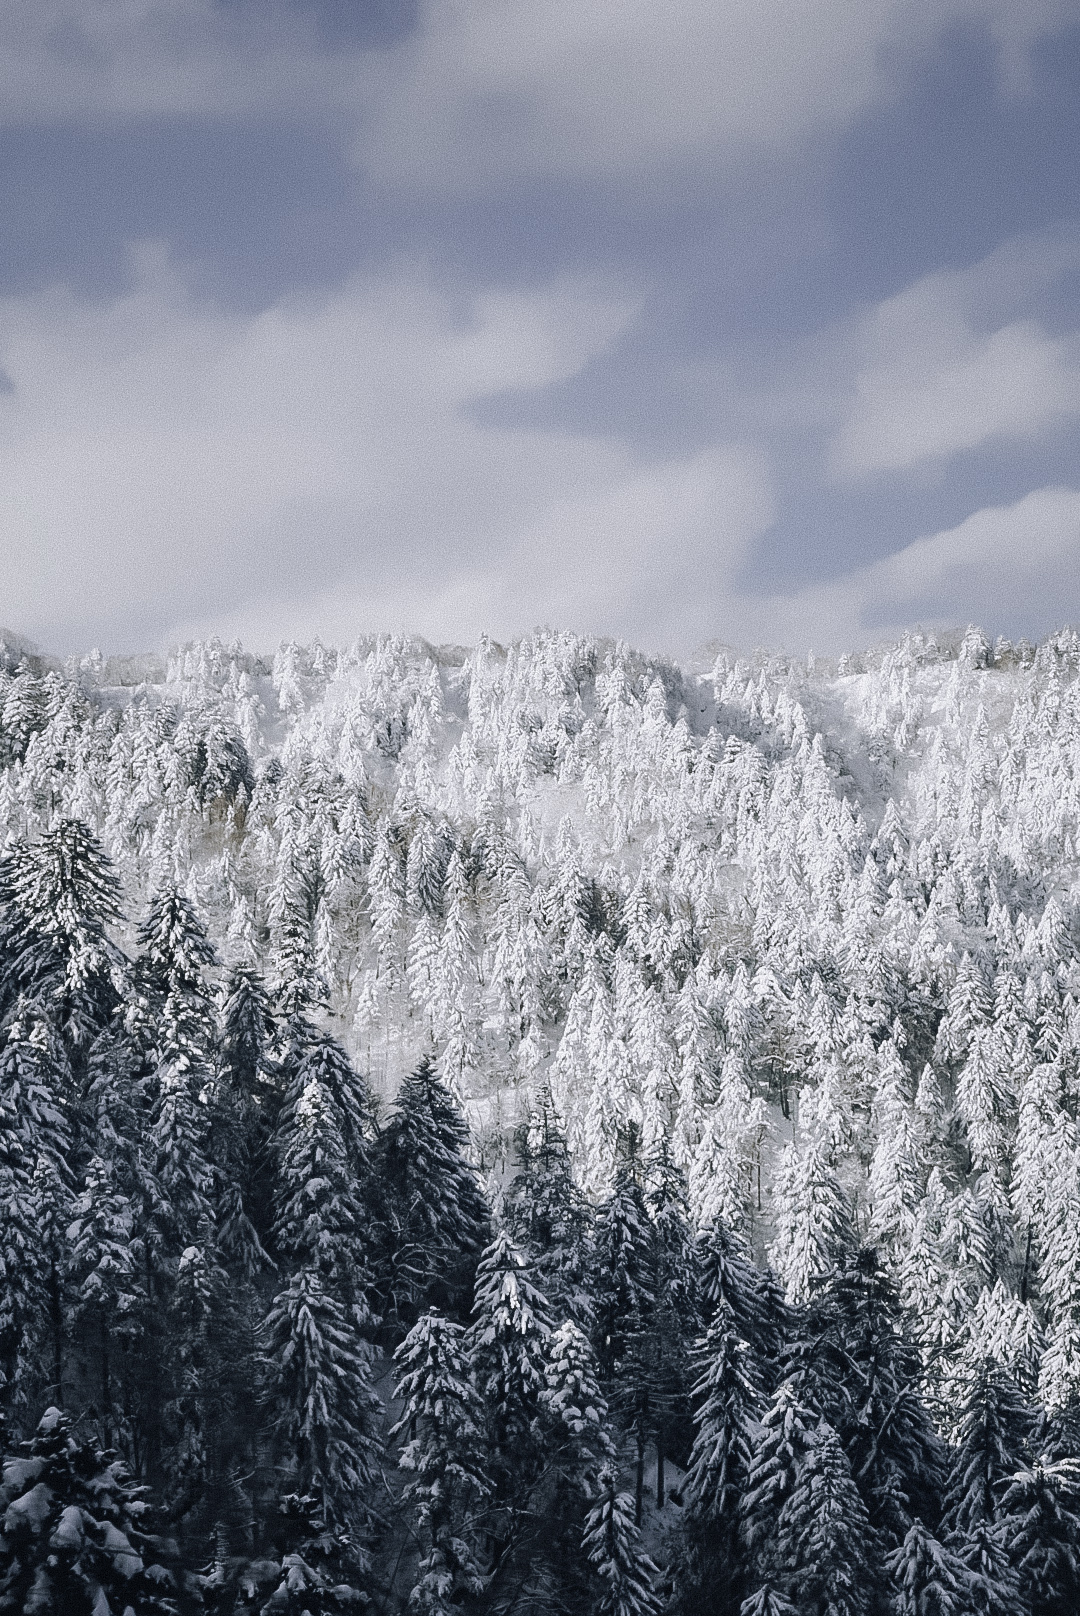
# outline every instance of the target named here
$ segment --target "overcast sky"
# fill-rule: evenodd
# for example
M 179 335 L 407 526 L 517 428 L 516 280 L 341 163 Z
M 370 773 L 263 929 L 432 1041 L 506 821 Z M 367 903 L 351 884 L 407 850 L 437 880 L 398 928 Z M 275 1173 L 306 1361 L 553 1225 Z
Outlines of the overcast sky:
M 439 641 L 511 636 L 541 622 L 616 635 L 680 655 L 711 639 L 828 652 L 890 636 L 906 625 L 981 622 L 993 633 L 1034 637 L 1080 614 L 1080 0 L 332 0 L 5 0 L 0 9 L 0 622 L 55 650 L 151 648 L 209 632 L 269 648 L 285 637 L 346 641 L 375 628 L 405 628 Z

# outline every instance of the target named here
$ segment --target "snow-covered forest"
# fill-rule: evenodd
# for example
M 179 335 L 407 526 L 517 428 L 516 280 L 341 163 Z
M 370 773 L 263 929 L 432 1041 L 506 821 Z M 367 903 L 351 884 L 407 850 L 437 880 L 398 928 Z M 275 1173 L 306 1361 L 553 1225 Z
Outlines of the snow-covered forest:
M 1076 1616 L 1080 1581 L 1080 636 L 1015 647 L 971 630 L 947 643 L 920 636 L 837 664 L 726 652 L 692 668 L 556 631 L 468 652 L 385 635 L 340 651 L 290 644 L 268 659 L 210 642 L 155 659 L 51 659 L 7 645 L 0 674 L 0 1367 L 5 1462 L 0 1507 L 0 1612 L 473 1612 L 626 1616 Z

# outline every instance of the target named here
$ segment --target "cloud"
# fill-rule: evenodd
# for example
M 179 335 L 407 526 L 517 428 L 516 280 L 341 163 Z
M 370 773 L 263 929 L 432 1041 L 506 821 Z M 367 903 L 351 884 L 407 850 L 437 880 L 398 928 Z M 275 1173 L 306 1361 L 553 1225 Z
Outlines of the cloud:
M 133 291 L 104 305 L 81 301 L 61 290 L 6 301 L 0 309 L 13 392 L 0 398 L 0 471 L 6 488 L 4 614 L 38 639 L 52 645 L 129 644 L 199 631 L 243 634 L 262 643 L 308 629 L 339 639 L 371 628 L 409 626 L 441 638 L 515 632 L 543 618 L 685 641 L 691 621 L 772 517 L 768 470 L 760 454 L 733 444 L 643 467 L 614 438 L 478 425 L 466 407 L 490 391 L 540 388 L 579 372 L 634 324 L 640 304 L 617 287 L 564 278 L 527 293 L 486 292 L 466 304 L 436 291 L 414 263 L 346 286 L 328 297 L 287 300 L 254 316 L 231 314 L 195 298 L 160 248 L 142 248 Z
M 859 323 L 854 339 L 855 384 L 831 448 L 832 463 L 838 474 L 858 476 L 899 471 L 947 459 L 997 438 L 1032 439 L 1059 420 L 1080 413 L 1080 334 L 1051 335 L 1035 318 L 1001 319 L 1001 308 L 1027 297 L 1065 270 L 1080 265 L 1080 249 L 1073 241 L 1033 241 L 1016 243 L 967 270 L 931 274 L 880 305 Z
M 708 163 L 714 185 L 717 160 L 739 163 L 762 152 L 800 158 L 809 143 L 840 130 L 896 89 L 896 66 L 934 45 L 950 25 L 985 24 L 997 39 L 1010 83 L 1019 88 L 1033 41 L 1070 17 L 1066 0 L 727 0 L 673 0 L 661 9 L 640 0 L 535 0 L 525 8 L 513 0 L 461 0 L 456 6 L 427 6 L 424 25 L 393 57 L 372 87 L 368 116 L 356 148 L 357 162 L 387 180 L 427 187 L 483 187 L 532 176 L 657 176 L 679 165 Z
M 977 621 L 993 632 L 1040 634 L 1080 618 L 1080 491 L 1064 485 L 1036 489 L 1014 503 L 977 510 L 953 528 L 919 539 L 891 555 L 829 583 L 786 595 L 747 597 L 740 602 L 732 626 L 736 643 L 778 644 L 795 651 L 841 652 L 891 637 L 915 624 L 934 629 Z
M 319 26 L 329 9 L 307 0 L 7 0 L 0 12 L 0 123 L 268 116 L 345 120 L 355 131 L 357 160 L 386 179 L 433 186 L 503 184 L 521 174 L 657 173 L 676 162 L 764 148 L 795 155 L 816 134 L 840 129 L 893 88 L 886 61 L 926 49 L 957 21 L 976 20 L 994 31 L 1011 82 L 1021 86 L 1032 40 L 1070 18 L 1070 0 L 673 0 L 662 9 L 639 0 L 536 0 L 524 7 L 515 0 L 422 0 L 411 27 L 386 31 Z

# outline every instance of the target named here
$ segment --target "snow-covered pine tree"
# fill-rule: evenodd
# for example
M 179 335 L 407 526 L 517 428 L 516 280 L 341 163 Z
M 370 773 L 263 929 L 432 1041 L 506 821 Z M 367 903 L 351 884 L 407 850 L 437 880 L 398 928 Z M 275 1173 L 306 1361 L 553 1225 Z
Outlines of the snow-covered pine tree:
M 487 1470 L 493 1486 L 489 1523 L 488 1572 L 496 1587 L 521 1570 L 520 1561 L 537 1529 L 532 1495 L 545 1464 L 539 1415 L 546 1389 L 546 1365 L 551 1326 L 547 1299 L 534 1283 L 525 1256 L 506 1229 L 498 1229 L 482 1254 L 477 1268 L 472 1322 L 465 1337 L 465 1348 L 486 1414 Z
M 888 1558 L 887 1565 L 893 1590 L 890 1608 L 894 1616 L 962 1616 L 973 1608 L 972 1600 L 973 1590 L 970 1570 L 951 1549 L 942 1544 L 920 1520 L 916 1519 L 908 1530 L 903 1541 Z
M 155 1536 L 145 1488 L 135 1486 L 116 1455 L 76 1436 L 69 1416 L 52 1406 L 43 1415 L 33 1438 L 21 1445 L 17 1455 L 6 1457 L 0 1489 L 0 1612 L 63 1612 L 65 1616 L 104 1616 L 105 1611 L 131 1612 L 133 1616 L 176 1616 L 176 1583 L 166 1542 Z
M 591 1323 L 590 1243 L 591 1205 L 575 1184 L 569 1152 L 548 1084 L 543 1085 L 532 1110 L 514 1136 L 517 1171 L 506 1192 L 502 1213 L 515 1238 L 529 1249 L 537 1281 L 546 1294 L 554 1315 L 571 1317 L 585 1327 Z
M 755 1428 L 763 1410 L 763 1392 L 749 1346 L 736 1334 L 734 1315 L 728 1303 L 720 1302 L 696 1354 L 699 1377 L 694 1388 L 696 1432 L 685 1485 L 687 1510 L 676 1576 L 676 1609 L 688 1616 L 730 1616 L 739 1609 L 746 1591 L 739 1541 L 740 1506 L 750 1468 Z
M 315 1497 L 327 1522 L 359 1533 L 377 1445 L 375 1418 L 379 1403 L 371 1387 L 371 1319 L 367 1297 L 370 1277 L 365 1258 L 368 1158 L 363 1133 L 366 1105 L 365 1089 L 339 1044 L 322 1034 L 295 1061 L 275 1134 L 278 1182 L 274 1245 L 286 1270 L 261 1331 L 268 1397 L 285 1464 L 295 1477 L 291 1491 Z
M 0 861 L 0 959 L 3 963 L 0 1013 L 7 1011 L 20 992 L 46 1000 L 73 1059 L 80 1062 L 96 1034 L 106 1026 L 123 990 L 125 961 L 105 929 L 120 919 L 119 884 L 111 862 L 91 830 L 79 819 L 64 819 L 34 842 L 18 842 Z
M 215 1107 L 215 1162 L 218 1168 L 218 1222 L 220 1243 L 227 1259 L 248 1279 L 265 1267 L 267 1245 L 272 1243 L 274 1180 L 272 1143 L 282 1097 L 272 1052 L 277 1032 L 268 997 L 260 978 L 250 967 L 238 966 L 228 975 L 222 1008 Z
M 635 1520 L 634 1501 L 628 1493 L 619 1490 L 616 1471 L 610 1464 L 603 1469 L 598 1479 L 596 1499 L 586 1519 L 583 1545 L 590 1560 L 599 1586 L 589 1616 L 659 1616 L 660 1603 L 655 1590 L 657 1568 L 645 1552 Z
M 1019 1470 L 1003 1490 L 999 1505 L 1007 1553 L 1019 1576 L 1020 1596 L 1032 1616 L 1069 1616 L 1080 1607 L 1080 1458 L 1041 1461 Z
M 810 1448 L 795 1478 L 794 1484 L 776 1519 L 776 1536 L 769 1550 L 770 1567 L 798 1610 L 826 1612 L 831 1616 L 870 1616 L 881 1588 L 875 1570 L 880 1564 L 880 1549 L 837 1434 L 823 1420 L 813 1433 Z
M 404 1079 L 397 1094 L 395 1110 L 379 1137 L 375 1157 L 382 1231 L 377 1263 L 377 1283 L 382 1311 L 406 1327 L 429 1304 L 461 1320 L 469 1315 L 476 1264 L 489 1234 L 489 1213 L 468 1158 L 468 1129 L 460 1110 L 429 1057 L 423 1057 L 415 1071 Z
M 889 1552 L 902 1541 L 914 1519 L 937 1520 L 945 1477 L 945 1454 L 920 1394 L 924 1371 L 915 1344 L 907 1334 L 896 1290 L 881 1268 L 874 1248 L 861 1248 L 815 1289 L 800 1321 L 799 1332 L 787 1351 L 787 1374 L 796 1380 L 802 1399 L 822 1413 L 839 1438 L 873 1528 Z
M 409 1475 L 401 1498 L 412 1510 L 420 1549 L 410 1603 L 425 1616 L 451 1616 L 465 1598 L 479 1594 L 483 1586 L 480 1556 L 478 1508 L 492 1491 L 484 1466 L 484 1407 L 473 1381 L 463 1342 L 464 1328 L 432 1311 L 422 1315 L 393 1355 L 399 1369 L 394 1395 L 402 1404 L 402 1413 L 388 1435 L 404 1439 L 397 1463 Z

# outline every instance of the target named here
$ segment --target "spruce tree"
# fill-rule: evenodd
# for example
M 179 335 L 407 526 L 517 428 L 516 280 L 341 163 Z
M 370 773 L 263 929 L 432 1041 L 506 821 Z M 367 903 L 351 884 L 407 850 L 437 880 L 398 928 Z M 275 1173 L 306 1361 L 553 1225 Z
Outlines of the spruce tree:
M 371 1388 L 371 1318 L 367 1298 L 370 1280 L 364 1250 L 366 1146 L 362 1135 L 366 1105 L 364 1090 L 340 1046 L 326 1036 L 316 1038 L 296 1062 L 279 1119 L 275 1143 L 279 1176 L 274 1245 L 287 1269 L 263 1326 L 262 1345 L 272 1412 L 286 1467 L 295 1471 L 294 1492 L 315 1497 L 327 1522 L 359 1531 L 376 1445 L 374 1420 L 378 1402 Z
M 476 1386 L 486 1410 L 487 1467 L 493 1486 L 489 1531 L 489 1571 L 496 1581 L 508 1579 L 527 1550 L 535 1522 L 533 1491 L 545 1464 L 540 1415 L 546 1386 L 546 1359 L 551 1327 L 546 1296 L 534 1285 L 525 1257 L 506 1230 L 499 1230 L 484 1251 L 477 1269 L 473 1321 L 464 1340 Z
M 79 1063 L 97 1033 L 107 1025 L 123 990 L 126 961 L 107 935 L 106 928 L 120 919 L 119 884 L 111 862 L 95 836 L 81 820 L 64 819 L 33 843 L 19 843 L 0 860 L 0 959 L 3 963 L 0 1010 L 6 1010 L 21 992 L 47 1001 L 72 1057 Z
M 788 1353 L 788 1373 L 797 1378 L 802 1397 L 823 1414 L 838 1434 L 872 1523 L 891 1551 L 902 1540 L 916 1517 L 935 1522 L 940 1511 L 945 1455 L 920 1395 L 922 1368 L 915 1344 L 907 1337 L 895 1288 L 880 1268 L 874 1248 L 864 1248 L 844 1261 L 834 1274 L 816 1287 L 800 1322 L 799 1335 Z
M 397 1462 L 409 1477 L 401 1497 L 412 1509 L 420 1552 L 410 1603 L 427 1616 L 450 1616 L 467 1596 L 479 1594 L 483 1585 L 476 1513 L 492 1489 L 485 1469 L 483 1439 L 484 1407 L 473 1381 L 463 1342 L 464 1328 L 431 1311 L 422 1315 L 394 1354 L 399 1369 L 394 1396 L 402 1402 L 402 1413 L 389 1435 L 405 1439 Z
M 921 1520 L 915 1520 L 899 1546 L 890 1555 L 887 1564 L 893 1588 L 891 1610 L 894 1616 L 964 1616 L 971 1609 L 970 1598 L 971 1578 L 967 1567 L 952 1550 L 938 1541 Z
M 769 1551 L 770 1562 L 797 1609 L 829 1616 L 870 1616 L 878 1589 L 874 1568 L 880 1562 L 879 1546 L 837 1435 L 823 1420 L 814 1432 L 810 1448 L 776 1520 L 776 1537 Z
M 135 1616 L 176 1616 L 175 1583 L 166 1545 L 148 1529 L 153 1524 L 144 1488 L 135 1486 L 117 1456 L 75 1436 L 71 1418 L 53 1406 L 44 1413 L 33 1438 L 21 1445 L 17 1456 L 6 1458 L 0 1496 L 0 1612 L 62 1612 L 64 1616 L 104 1616 L 105 1611 L 130 1612 Z
M 529 1248 L 537 1278 L 557 1316 L 569 1316 L 585 1328 L 591 1323 L 590 1276 L 589 1272 L 591 1208 L 574 1181 L 570 1156 L 549 1086 L 543 1086 L 534 1109 L 515 1135 L 517 1170 L 507 1192 L 502 1213 L 517 1240 Z
M 685 1484 L 686 1506 L 681 1559 L 677 1574 L 677 1609 L 687 1615 L 728 1616 L 739 1608 L 745 1589 L 739 1538 L 740 1510 L 752 1459 L 754 1434 L 762 1409 L 762 1387 L 750 1348 L 734 1331 L 734 1314 L 728 1304 L 720 1303 L 697 1353 L 699 1377 L 694 1388 L 697 1429 Z
M 468 1158 L 468 1128 L 448 1088 L 440 1081 L 431 1058 L 425 1056 L 411 1075 L 405 1078 L 397 1095 L 395 1112 L 378 1138 L 376 1168 L 381 1204 L 382 1238 L 378 1255 L 377 1282 L 382 1309 L 406 1327 L 429 1305 L 463 1321 L 470 1314 L 475 1266 L 489 1234 L 489 1213 Z
M 659 1616 L 660 1604 L 655 1588 L 658 1571 L 642 1546 L 634 1514 L 634 1501 L 628 1493 L 619 1491 L 615 1467 L 605 1466 L 598 1479 L 596 1499 L 586 1518 L 583 1545 L 592 1564 L 599 1589 L 590 1608 L 590 1616 Z
M 1004 1490 L 999 1505 L 1010 1560 L 1017 1570 L 1022 1598 L 1034 1616 L 1068 1616 L 1080 1608 L 1080 1460 L 1066 1459 L 1055 1462 L 1041 1462 L 1017 1472 Z

